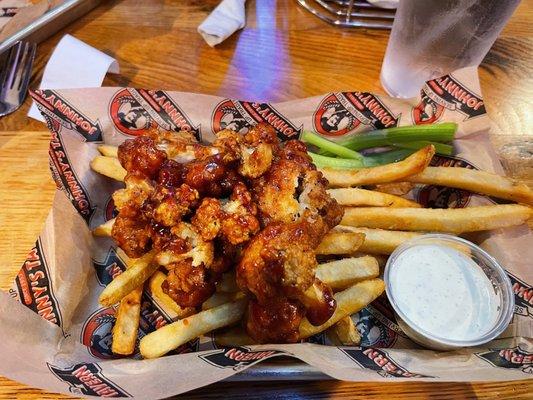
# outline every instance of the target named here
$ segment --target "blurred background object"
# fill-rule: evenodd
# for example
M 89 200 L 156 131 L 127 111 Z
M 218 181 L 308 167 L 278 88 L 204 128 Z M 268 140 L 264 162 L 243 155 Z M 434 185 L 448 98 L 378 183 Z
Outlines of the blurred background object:
M 333 25 L 345 27 L 360 27 L 382 29 L 391 29 L 394 16 L 394 11 L 389 9 L 385 9 L 378 7 L 386 3 L 393 3 L 394 1 L 387 1 L 375 0 L 371 2 L 376 4 L 374 5 L 367 1 L 345 0 L 297 0 L 299 4 L 307 10 L 321 19 Z
M 18 9 L 0 31 L 0 54 L 8 49 L 20 40 L 26 40 L 35 43 L 39 43 L 52 35 L 70 23 L 76 20 L 101 3 L 101 0 L 33 0 L 28 2 L 27 6 Z M 2 7 L 2 0 L 0 0 L 0 7 Z
M 425 82 L 463 67 L 479 65 L 497 38 L 518 5 L 520 0 L 402 0 L 399 5 L 381 70 L 381 83 L 389 94 L 396 97 L 413 97 L 417 95 Z
M 31 75 L 31 71 L 35 55 L 36 48 L 35 44 L 26 42 L 17 42 L 10 50 L 4 53 L 0 59 L 0 118 L 17 110 L 25 100 Z

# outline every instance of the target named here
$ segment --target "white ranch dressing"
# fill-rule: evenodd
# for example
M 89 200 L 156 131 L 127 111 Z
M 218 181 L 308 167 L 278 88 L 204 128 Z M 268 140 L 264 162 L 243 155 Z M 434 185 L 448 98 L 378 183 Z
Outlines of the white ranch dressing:
M 417 327 L 433 336 L 444 339 L 462 341 L 475 340 L 493 328 L 499 315 L 500 299 L 495 292 L 492 284 L 479 265 L 478 265 L 466 255 L 452 248 L 434 244 L 420 244 L 407 249 L 398 255 L 389 276 L 391 294 L 398 307 L 407 319 Z

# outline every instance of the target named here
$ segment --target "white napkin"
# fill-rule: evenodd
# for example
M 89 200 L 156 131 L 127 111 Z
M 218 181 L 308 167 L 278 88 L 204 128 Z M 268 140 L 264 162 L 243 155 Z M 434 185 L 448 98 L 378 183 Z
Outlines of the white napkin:
M 102 52 L 67 34 L 60 41 L 53 52 L 45 68 L 40 86 L 40 88 L 51 89 L 79 88 L 100 87 L 107 72 L 114 73 L 119 73 L 119 66 L 117 61 L 113 58 Z M 32 105 L 27 116 L 45 122 L 34 103 Z
M 245 26 L 245 0 L 223 0 L 203 22 L 198 26 L 198 31 L 202 36 L 209 46 L 213 47 L 223 41 L 237 31 Z

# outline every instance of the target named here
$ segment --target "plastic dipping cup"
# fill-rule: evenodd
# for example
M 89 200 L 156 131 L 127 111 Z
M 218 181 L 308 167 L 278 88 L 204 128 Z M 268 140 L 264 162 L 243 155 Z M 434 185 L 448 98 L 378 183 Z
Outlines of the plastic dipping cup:
M 495 338 L 505 330 L 511 320 L 514 308 L 514 300 L 511 283 L 505 271 L 492 256 L 471 242 L 454 236 L 439 234 L 428 234 L 405 243 L 397 248 L 391 255 L 385 267 L 384 277 L 387 295 L 395 311 L 399 325 L 412 340 L 423 346 L 438 350 L 448 350 L 481 345 Z

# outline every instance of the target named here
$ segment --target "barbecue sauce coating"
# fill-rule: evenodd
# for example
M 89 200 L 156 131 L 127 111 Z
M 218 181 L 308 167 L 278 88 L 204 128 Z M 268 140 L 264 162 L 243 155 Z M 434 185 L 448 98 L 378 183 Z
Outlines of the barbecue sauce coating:
M 305 314 L 305 309 L 300 302 L 283 299 L 272 299 L 266 303 L 260 304 L 256 299 L 249 300 L 246 324 L 246 328 L 249 335 L 254 338 L 259 338 L 262 343 L 293 343 L 299 341 L 299 335 L 298 328 Z
M 158 172 L 162 164 L 166 159 L 166 155 L 164 151 L 158 150 L 155 143 L 150 137 L 140 136 L 133 140 L 128 140 L 119 146 L 118 153 L 118 157 L 121 164 L 128 172 L 128 173 L 137 172 L 149 178 L 153 178 Z
M 326 193 L 327 181 L 312 163 L 304 143 L 294 139 L 281 144 L 273 128 L 267 124 L 259 124 L 243 136 L 227 130 L 218 133 L 212 147 L 193 143 L 190 136 L 156 131 L 124 142 L 119 148 L 118 155 L 121 165 L 127 170 L 126 187 L 113 195 L 119 213 L 112 230 L 112 236 L 129 257 L 136 258 L 154 249 L 156 255 L 155 260 L 167 269 L 168 275 L 162 286 L 163 290 L 182 307 L 198 307 L 212 295 L 222 274 L 235 268 L 237 284 L 250 299 L 244 323 L 250 336 L 262 343 L 290 343 L 300 340 L 298 328 L 304 316 L 315 326 L 324 323 L 334 312 L 336 305 L 330 288 L 315 277 L 316 259 L 314 251 L 326 233 L 342 219 L 342 208 Z

